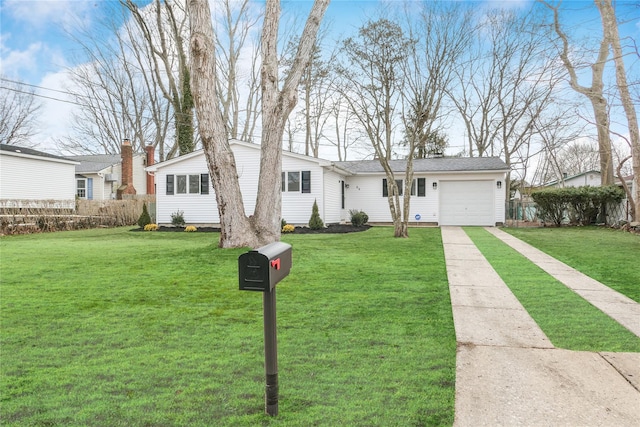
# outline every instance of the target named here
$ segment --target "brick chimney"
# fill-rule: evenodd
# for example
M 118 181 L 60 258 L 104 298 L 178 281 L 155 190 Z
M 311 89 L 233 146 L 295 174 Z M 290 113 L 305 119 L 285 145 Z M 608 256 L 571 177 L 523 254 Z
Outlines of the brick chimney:
M 155 177 L 152 173 L 148 172 L 146 174 L 146 194 L 150 195 L 155 193 Z M 153 145 L 148 145 L 145 147 L 146 155 L 146 166 L 152 166 L 155 162 L 154 158 L 155 156 L 155 149 Z
M 133 184 L 133 149 L 129 139 L 124 139 L 121 148 L 121 185 L 117 191 L 117 199 L 122 199 L 124 195 L 135 195 L 136 191 Z

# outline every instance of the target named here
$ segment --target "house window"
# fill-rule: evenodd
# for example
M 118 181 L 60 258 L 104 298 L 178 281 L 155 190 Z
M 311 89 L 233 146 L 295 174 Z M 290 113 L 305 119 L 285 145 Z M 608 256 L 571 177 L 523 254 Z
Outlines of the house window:
M 294 192 L 311 193 L 311 171 L 294 171 L 292 172 L 282 172 L 281 181 L 282 179 L 281 188 L 282 192 Z
M 401 196 L 403 195 L 403 181 L 404 180 L 400 179 L 399 180 L 395 180 L 398 190 L 398 195 Z M 383 185 L 383 197 L 388 197 L 387 179 L 382 179 Z
M 86 179 L 82 178 L 83 179 L 77 179 L 76 191 L 76 195 L 78 198 L 85 199 L 87 195 L 86 190 Z
M 411 192 L 411 196 L 416 196 L 416 186 L 417 188 L 417 196 L 420 197 L 425 197 L 426 195 L 426 179 L 424 178 L 417 178 L 412 181 Z
M 200 191 L 200 175 L 189 175 L 189 193 L 192 194 L 198 194 Z
M 287 187 L 287 191 L 290 192 L 296 192 L 300 191 L 300 173 L 298 172 L 288 172 L 287 174 L 288 178 L 287 183 L 288 183 Z
M 426 178 L 417 178 L 412 181 L 410 192 L 411 196 L 416 196 L 416 188 L 417 190 L 417 197 L 426 197 Z M 398 188 L 399 194 L 401 196 L 403 195 L 404 181 L 400 179 L 395 181 Z M 383 197 L 388 197 L 387 180 L 383 178 Z
M 166 175 L 166 195 L 183 194 L 209 194 L 209 174 L 192 174 L 190 175 Z
M 176 175 L 176 193 L 179 194 L 186 194 L 187 192 L 187 175 Z

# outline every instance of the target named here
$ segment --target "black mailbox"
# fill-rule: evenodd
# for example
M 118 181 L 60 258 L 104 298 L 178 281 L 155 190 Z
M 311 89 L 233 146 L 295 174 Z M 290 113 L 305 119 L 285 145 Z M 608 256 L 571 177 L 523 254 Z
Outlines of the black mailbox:
M 292 264 L 292 252 L 291 245 L 281 242 L 275 242 L 254 250 L 250 251 L 239 256 L 238 260 L 239 278 L 239 289 L 267 292 L 271 291 L 277 283 L 289 274 Z

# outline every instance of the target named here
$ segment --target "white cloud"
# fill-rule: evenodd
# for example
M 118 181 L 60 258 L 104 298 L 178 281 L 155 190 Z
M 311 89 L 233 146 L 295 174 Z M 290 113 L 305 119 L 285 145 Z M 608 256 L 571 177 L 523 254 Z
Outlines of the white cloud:
M 26 50 L 11 50 L 5 47 L 4 42 L 2 45 L 2 55 L 1 59 L 2 67 L 2 74 L 14 78 L 19 78 L 22 73 L 35 71 L 38 66 L 37 59 L 43 48 L 42 42 L 34 42 L 28 46 Z
M 34 0 L 27 1 L 23 0 L 8 0 L 4 2 L 2 13 L 16 21 L 20 21 L 35 28 L 42 29 L 54 24 L 62 25 L 66 28 L 70 25 L 75 25 L 79 17 L 83 16 L 89 11 L 96 7 L 97 2 L 86 1 L 82 0 Z

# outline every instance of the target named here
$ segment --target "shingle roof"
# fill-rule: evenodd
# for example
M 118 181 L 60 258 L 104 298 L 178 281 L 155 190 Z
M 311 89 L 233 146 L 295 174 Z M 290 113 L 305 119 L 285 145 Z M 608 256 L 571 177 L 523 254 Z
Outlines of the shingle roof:
M 417 159 L 413 161 L 413 166 L 414 172 L 448 172 L 471 171 L 508 171 L 509 169 L 504 161 L 497 157 L 444 157 L 438 158 Z M 367 160 L 365 161 L 356 161 L 334 162 L 335 166 L 339 167 L 355 174 L 378 173 L 385 172 L 378 160 Z M 392 160 L 388 162 L 394 172 L 405 172 L 407 160 Z
M 8 152 L 18 153 L 21 154 L 35 156 L 48 158 L 60 160 L 73 161 L 73 159 L 66 157 L 59 156 L 29 148 L 12 145 L 4 144 L 0 144 L 0 150 Z
M 71 156 L 70 159 L 80 162 L 80 164 L 76 166 L 76 173 L 97 173 L 104 169 L 121 163 L 121 156 L 119 155 L 87 155 Z

